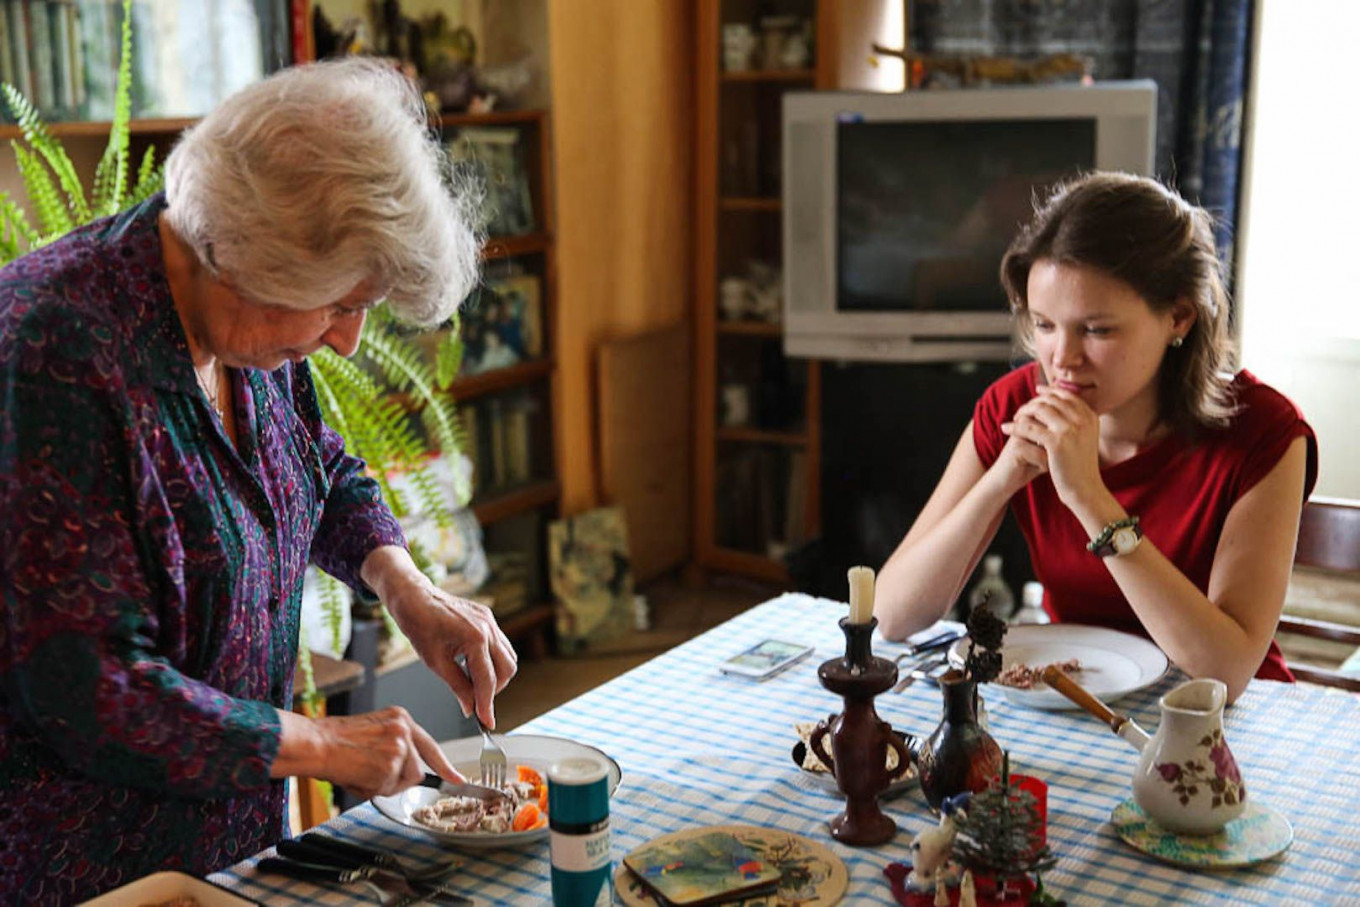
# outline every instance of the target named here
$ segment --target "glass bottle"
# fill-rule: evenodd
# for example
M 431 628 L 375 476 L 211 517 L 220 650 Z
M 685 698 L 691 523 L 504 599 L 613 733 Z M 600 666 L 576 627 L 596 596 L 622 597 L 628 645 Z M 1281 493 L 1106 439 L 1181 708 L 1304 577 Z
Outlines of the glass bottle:
M 983 574 L 971 588 L 968 595 L 969 611 L 984 604 L 1000 619 L 1007 620 L 1015 609 L 1015 601 L 1013 593 L 1002 576 L 1002 557 L 998 554 L 987 554 L 983 560 Z
M 1051 622 L 1051 618 L 1043 608 L 1043 598 L 1044 592 L 1042 584 L 1036 581 L 1029 581 L 1022 586 L 1021 607 L 1011 619 L 1011 624 L 1047 624 Z

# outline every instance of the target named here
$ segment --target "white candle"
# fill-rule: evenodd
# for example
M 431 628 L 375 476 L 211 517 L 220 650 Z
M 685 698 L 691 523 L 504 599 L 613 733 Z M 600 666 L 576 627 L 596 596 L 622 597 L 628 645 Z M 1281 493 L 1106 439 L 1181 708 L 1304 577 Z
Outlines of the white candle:
M 848 570 L 849 590 L 849 621 L 853 624 L 867 624 L 872 618 L 874 598 L 874 585 L 875 575 L 874 570 L 866 566 L 855 566 Z

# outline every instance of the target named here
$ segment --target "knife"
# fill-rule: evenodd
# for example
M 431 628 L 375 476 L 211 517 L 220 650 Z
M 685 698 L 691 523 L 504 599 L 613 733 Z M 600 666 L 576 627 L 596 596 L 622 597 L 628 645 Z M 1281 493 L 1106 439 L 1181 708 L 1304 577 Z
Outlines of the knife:
M 434 789 L 447 796 L 460 797 L 469 797 L 480 800 L 486 803 L 493 803 L 502 800 L 512 800 L 511 795 L 503 790 L 469 782 L 455 783 L 446 781 L 436 774 L 427 772 L 422 781 L 418 782 L 418 786 Z
M 306 832 L 298 840 L 310 846 L 329 851 L 337 857 L 345 857 L 356 861 L 356 865 L 366 863 L 383 868 L 401 871 L 403 867 L 392 853 L 364 846 L 319 832 Z
M 966 631 L 957 629 L 946 629 L 935 635 L 908 647 L 906 651 L 896 657 L 897 663 L 906 658 L 935 651 L 946 647 L 966 635 Z
M 444 878 L 464 865 L 461 859 L 447 860 L 433 867 L 416 870 L 407 868 L 390 852 L 373 847 L 361 845 L 320 832 L 311 831 L 294 840 L 320 853 L 325 859 L 311 861 L 356 868 L 363 865 L 374 866 L 396 872 L 412 883 L 418 885 L 432 878 Z M 280 847 L 280 854 L 291 856 Z

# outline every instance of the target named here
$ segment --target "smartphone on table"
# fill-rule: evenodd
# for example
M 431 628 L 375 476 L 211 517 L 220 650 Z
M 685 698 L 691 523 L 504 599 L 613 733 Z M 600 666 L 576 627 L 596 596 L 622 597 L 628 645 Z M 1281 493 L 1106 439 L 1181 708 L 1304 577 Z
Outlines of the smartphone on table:
M 771 639 L 767 639 L 721 662 L 719 668 L 724 673 L 763 679 L 779 672 L 809 655 L 814 651 L 814 647 L 805 644 Z

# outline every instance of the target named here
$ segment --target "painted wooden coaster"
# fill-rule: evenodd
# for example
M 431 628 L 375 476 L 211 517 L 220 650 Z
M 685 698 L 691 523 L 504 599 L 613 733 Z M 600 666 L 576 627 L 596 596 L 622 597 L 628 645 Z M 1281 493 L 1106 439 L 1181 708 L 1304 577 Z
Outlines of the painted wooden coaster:
M 777 892 L 730 902 L 741 907 L 783 907 L 788 904 L 803 907 L 829 907 L 842 900 L 849 883 L 848 871 L 842 860 L 826 846 L 802 836 L 778 829 L 745 825 L 720 825 L 695 827 L 661 836 L 649 842 L 648 846 L 679 841 L 720 831 L 733 834 L 756 856 L 781 870 Z M 615 869 L 614 882 L 621 902 L 629 907 L 654 907 L 660 903 L 621 859 Z

